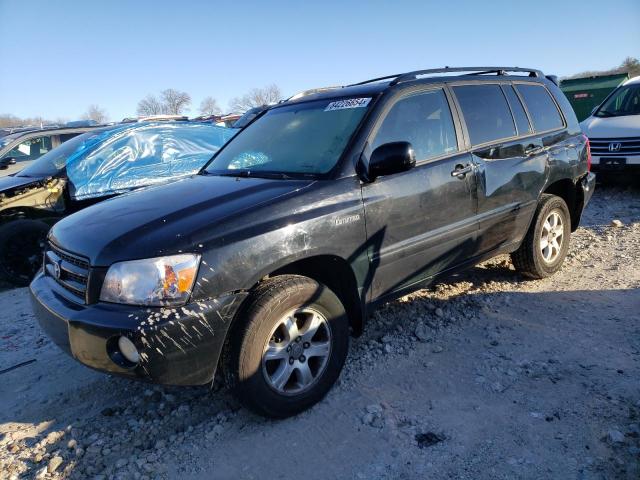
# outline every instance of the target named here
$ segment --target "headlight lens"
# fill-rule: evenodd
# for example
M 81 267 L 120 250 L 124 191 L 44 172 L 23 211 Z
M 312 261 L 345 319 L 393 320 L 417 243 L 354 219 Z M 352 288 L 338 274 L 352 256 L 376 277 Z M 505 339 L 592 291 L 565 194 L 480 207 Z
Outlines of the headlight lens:
M 191 293 L 196 277 L 200 260 L 200 255 L 192 254 L 181 254 L 171 256 L 115 263 L 109 268 L 102 287 L 100 297 L 101 301 L 126 304 L 151 306 L 182 305 L 186 303 Z

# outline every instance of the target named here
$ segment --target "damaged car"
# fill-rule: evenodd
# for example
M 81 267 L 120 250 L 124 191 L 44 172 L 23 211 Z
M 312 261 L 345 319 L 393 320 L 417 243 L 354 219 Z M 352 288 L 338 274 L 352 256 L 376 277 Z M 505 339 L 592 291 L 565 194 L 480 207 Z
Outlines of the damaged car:
M 88 367 L 129 378 L 170 385 L 211 385 L 218 371 L 244 405 L 266 416 L 283 417 L 297 414 L 321 400 L 337 380 L 347 356 L 350 336 L 360 334 L 374 307 L 499 254 L 510 254 L 515 268 L 529 278 L 549 277 L 561 268 L 582 213 L 593 192 L 596 177 L 589 172 L 590 148 L 568 101 L 555 82 L 536 69 L 494 67 L 420 70 L 311 93 L 270 107 L 225 144 L 199 174 L 171 184 L 150 188 L 89 207 L 57 223 L 49 233 L 43 267 L 29 286 L 38 323 L 63 350 Z
M 98 128 L 69 140 L 62 145 L 44 154 L 19 172 L 0 179 L 0 279 L 17 286 L 27 286 L 42 263 L 42 248 L 49 228 L 63 217 L 96 203 L 134 189 L 178 179 L 198 172 L 219 148 L 235 134 L 235 130 L 204 123 L 188 122 L 173 122 L 151 123 L 147 122 Z
M 54 126 L 46 128 L 21 128 L 14 131 L 7 131 L 6 135 L 0 136 L 0 177 L 14 174 L 31 164 L 45 154 L 69 140 L 79 135 L 96 128 L 92 126 L 79 125 L 75 126 L 60 127 Z

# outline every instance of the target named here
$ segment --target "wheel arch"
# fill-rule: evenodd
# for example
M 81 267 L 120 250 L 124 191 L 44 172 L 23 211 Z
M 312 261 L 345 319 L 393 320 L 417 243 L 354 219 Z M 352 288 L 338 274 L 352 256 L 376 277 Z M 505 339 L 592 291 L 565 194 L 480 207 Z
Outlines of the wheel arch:
M 584 201 L 582 189 L 569 178 L 565 178 L 556 181 L 548 185 L 542 193 L 543 194 L 551 194 L 559 197 L 563 199 L 568 207 L 571 219 L 571 231 L 574 232 L 578 227 L 580 220 Z
M 326 254 L 322 254 L 296 260 L 276 268 L 267 275 L 263 276 L 261 280 L 287 274 L 294 274 L 308 277 L 325 285 L 335 293 L 343 304 L 348 316 L 352 334 L 356 336 L 361 335 L 364 324 L 364 306 L 358 290 L 356 277 L 352 268 L 345 259 L 336 255 Z

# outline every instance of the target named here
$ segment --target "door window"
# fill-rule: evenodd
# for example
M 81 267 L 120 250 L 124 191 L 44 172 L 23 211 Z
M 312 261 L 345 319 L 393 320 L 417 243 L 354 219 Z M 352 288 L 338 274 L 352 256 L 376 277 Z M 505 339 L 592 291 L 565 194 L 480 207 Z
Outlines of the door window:
M 412 143 L 417 162 L 457 151 L 458 148 L 455 129 L 449 105 L 442 89 L 413 94 L 396 102 L 387 114 L 374 138 L 372 145 L 373 150 L 384 143 L 404 141 Z
M 516 124 L 519 135 L 525 135 L 531 133 L 531 127 L 525 111 L 520 100 L 512 86 L 505 86 L 504 89 L 505 94 L 509 102 Z
M 10 151 L 3 156 L 3 158 L 15 158 L 16 162 L 29 161 L 35 160 L 52 149 L 51 136 L 44 136 L 29 139 L 22 142 L 16 146 Z
M 453 89 L 460 105 L 472 145 L 477 145 L 515 136 L 516 130 L 513 118 L 505 97 L 499 85 L 489 84 L 473 85 L 455 86 Z
M 564 126 L 562 118 L 555 103 L 548 92 L 543 86 L 537 85 L 532 85 L 518 84 L 516 87 L 523 99 L 531 116 L 534 128 L 538 132 L 546 131 L 561 128 Z

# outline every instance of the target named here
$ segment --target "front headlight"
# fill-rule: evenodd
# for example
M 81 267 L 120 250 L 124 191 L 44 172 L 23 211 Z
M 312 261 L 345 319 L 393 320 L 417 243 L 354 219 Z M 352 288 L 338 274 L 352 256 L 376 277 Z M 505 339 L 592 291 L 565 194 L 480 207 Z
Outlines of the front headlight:
M 189 298 L 197 273 L 201 255 L 191 254 L 182 254 L 171 256 L 114 263 L 108 270 L 101 290 L 100 301 L 134 305 L 157 306 L 172 306 L 185 304 Z

